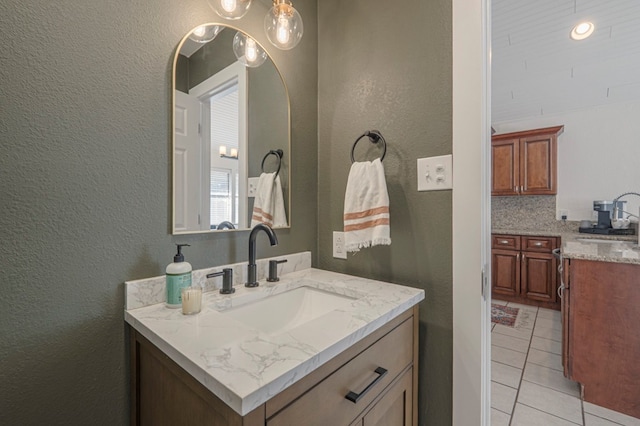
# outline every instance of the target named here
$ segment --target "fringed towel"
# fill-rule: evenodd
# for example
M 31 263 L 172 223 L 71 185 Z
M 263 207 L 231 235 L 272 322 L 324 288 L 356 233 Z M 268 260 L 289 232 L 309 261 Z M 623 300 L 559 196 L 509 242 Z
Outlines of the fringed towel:
M 378 245 L 390 245 L 389 200 L 383 166 L 379 158 L 371 162 L 354 162 L 351 167 L 349 175 L 345 194 L 344 211 L 345 248 L 347 252 L 356 252 L 363 248 Z
M 284 205 L 283 193 L 280 178 L 274 173 L 262 173 L 259 178 L 254 204 L 251 222 L 251 228 L 260 223 L 263 223 L 271 227 L 280 227 L 287 226 L 287 220 Z

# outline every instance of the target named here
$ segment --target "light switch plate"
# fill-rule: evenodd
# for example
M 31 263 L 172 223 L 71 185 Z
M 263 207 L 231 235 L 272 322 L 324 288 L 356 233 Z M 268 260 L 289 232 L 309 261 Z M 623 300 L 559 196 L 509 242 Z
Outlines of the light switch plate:
M 345 248 L 345 243 L 344 232 L 334 231 L 333 234 L 333 257 L 341 259 L 347 259 L 347 254 Z
M 248 189 L 247 193 L 248 193 L 247 197 L 255 197 L 256 195 L 259 179 L 259 177 L 252 177 L 248 178 Z
M 445 190 L 452 189 L 452 154 L 447 155 L 424 158 L 417 159 L 417 181 L 418 191 L 424 191 Z

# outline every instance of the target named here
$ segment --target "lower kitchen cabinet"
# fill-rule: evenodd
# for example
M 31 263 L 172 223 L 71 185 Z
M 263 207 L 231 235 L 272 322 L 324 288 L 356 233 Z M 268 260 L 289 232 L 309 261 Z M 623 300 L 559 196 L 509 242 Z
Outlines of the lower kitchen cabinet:
M 131 425 L 223 425 L 227 426 L 342 425 L 417 426 L 418 307 L 415 306 L 330 360 L 244 416 L 239 415 L 139 333 L 131 329 L 131 360 L 132 388 Z
M 566 377 L 582 384 L 583 400 L 640 419 L 640 364 L 637 359 L 640 352 L 640 334 L 637 329 L 640 322 L 640 265 L 576 259 L 565 259 L 564 267 L 563 318 L 563 362 Z
M 560 246 L 560 239 L 556 237 L 507 235 L 492 234 L 492 297 L 499 300 L 504 300 L 560 310 L 557 294 L 558 281 L 557 261 L 551 251 Z

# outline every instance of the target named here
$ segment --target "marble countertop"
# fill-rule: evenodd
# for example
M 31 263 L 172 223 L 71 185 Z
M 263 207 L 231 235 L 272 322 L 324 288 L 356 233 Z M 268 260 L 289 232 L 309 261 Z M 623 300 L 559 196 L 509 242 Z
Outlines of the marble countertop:
M 249 289 L 239 285 L 234 295 L 221 295 L 217 291 L 204 293 L 202 313 L 191 316 L 182 315 L 180 309 L 168 309 L 161 303 L 125 311 L 125 321 L 154 344 L 207 388 L 242 416 L 246 414 L 405 311 L 424 299 L 424 290 L 310 268 L 283 275 L 278 283 L 261 282 L 260 287 Z M 302 286 L 307 286 L 355 298 L 347 307 L 332 311 L 281 334 L 267 334 L 227 317 L 220 310 L 255 300 L 263 296 L 281 293 Z
M 548 231 L 536 229 L 492 229 L 492 233 L 498 234 L 515 235 L 529 235 L 538 236 L 561 237 L 562 241 L 562 254 L 564 258 L 568 258 L 609 262 L 620 263 L 640 264 L 640 250 L 638 246 L 638 235 L 604 235 L 580 233 L 577 230 L 572 232 Z

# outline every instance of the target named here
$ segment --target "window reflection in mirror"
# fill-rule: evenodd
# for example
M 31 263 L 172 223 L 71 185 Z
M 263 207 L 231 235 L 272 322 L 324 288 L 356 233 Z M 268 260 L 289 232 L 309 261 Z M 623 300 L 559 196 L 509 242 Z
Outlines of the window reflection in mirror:
M 223 229 L 247 229 L 250 225 L 255 197 L 249 193 L 249 178 L 255 184 L 262 173 L 273 173 L 277 167 L 272 158 L 262 161 L 271 150 L 282 150 L 283 154 L 278 175 L 281 184 L 286 217 L 290 211 L 289 182 L 290 126 L 288 94 L 279 72 L 270 58 L 257 68 L 248 68 L 238 61 L 233 53 L 232 42 L 237 30 L 229 27 L 221 27 L 215 38 L 205 43 L 194 41 L 190 35 L 185 36 L 174 61 L 173 234 L 206 232 Z

